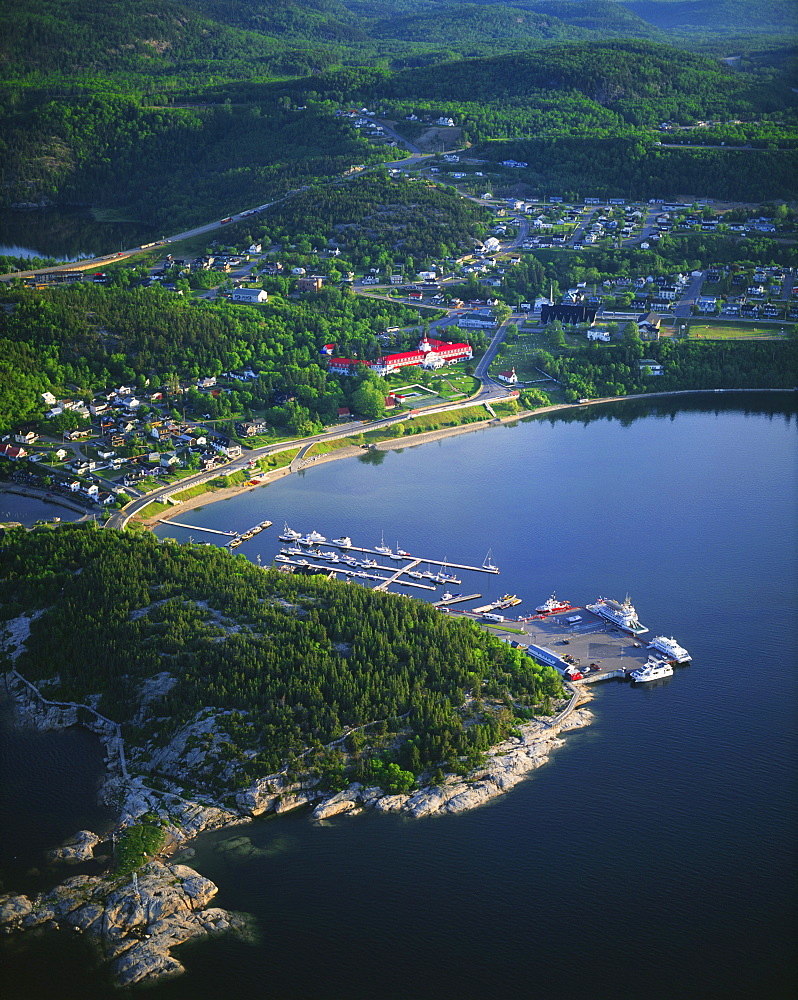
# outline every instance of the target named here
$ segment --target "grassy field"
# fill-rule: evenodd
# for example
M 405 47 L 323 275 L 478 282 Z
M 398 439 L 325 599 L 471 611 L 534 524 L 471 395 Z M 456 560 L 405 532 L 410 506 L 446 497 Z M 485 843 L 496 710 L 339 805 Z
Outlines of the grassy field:
M 691 322 L 689 326 L 689 339 L 726 340 L 782 339 L 793 324 L 785 322 L 738 324 L 731 322 L 721 322 L 703 321 L 701 322 Z

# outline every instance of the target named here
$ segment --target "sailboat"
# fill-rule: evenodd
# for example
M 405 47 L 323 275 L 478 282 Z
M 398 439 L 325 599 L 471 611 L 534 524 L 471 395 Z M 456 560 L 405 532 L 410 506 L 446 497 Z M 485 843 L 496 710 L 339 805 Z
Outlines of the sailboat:
M 381 542 L 379 546 L 375 546 L 375 551 L 379 552 L 386 555 L 390 556 L 394 555 L 390 547 L 386 546 L 384 540 L 384 531 L 381 537 Z
M 499 573 L 499 568 L 492 561 L 492 549 L 489 549 L 484 560 L 482 565 L 483 569 L 494 572 Z

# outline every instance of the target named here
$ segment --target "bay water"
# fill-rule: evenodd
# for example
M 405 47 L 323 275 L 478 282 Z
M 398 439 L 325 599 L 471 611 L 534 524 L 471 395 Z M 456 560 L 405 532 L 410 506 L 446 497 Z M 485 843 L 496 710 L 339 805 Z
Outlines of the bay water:
M 243 996 L 287 998 L 582 998 L 785 998 L 796 993 L 796 735 L 798 619 L 798 411 L 795 394 L 706 394 L 668 402 L 631 401 L 489 429 L 415 448 L 322 465 L 239 497 L 178 516 L 196 528 L 160 527 L 157 534 L 218 544 L 226 539 L 197 529 L 243 530 L 268 517 L 275 524 L 236 551 L 267 566 L 281 546 L 276 537 L 285 522 L 298 531 L 351 536 L 355 545 L 398 544 L 417 556 L 479 566 L 489 547 L 502 575 L 464 574 L 456 590 L 491 597 L 517 592 L 526 611 L 555 592 L 576 605 L 629 594 L 650 635 L 674 635 L 694 658 L 671 679 L 640 689 L 613 681 L 595 687 L 594 725 L 570 735 L 548 764 L 508 794 L 470 814 L 417 821 L 365 815 L 314 826 L 305 811 L 198 838 L 193 865 L 219 885 L 218 905 L 255 914 L 254 942 L 212 941 L 179 950 L 188 974 L 151 990 L 153 998 Z M 84 947 L 51 934 L 18 938 L 2 945 L 9 981 L 18 996 L 109 997 L 115 994 Z M 218 845 L 239 834 L 250 837 L 254 851 L 238 861 Z M 89 821 L 70 814 L 75 830 Z M 6 725 L 3 740 L 21 738 Z

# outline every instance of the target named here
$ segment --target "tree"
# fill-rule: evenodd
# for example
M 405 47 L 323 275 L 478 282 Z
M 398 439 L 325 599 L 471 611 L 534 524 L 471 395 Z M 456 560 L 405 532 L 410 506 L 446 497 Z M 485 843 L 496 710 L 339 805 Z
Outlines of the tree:
M 385 415 L 385 407 L 384 388 L 380 388 L 369 381 L 365 381 L 352 393 L 351 402 L 357 413 L 368 419 L 376 419 Z

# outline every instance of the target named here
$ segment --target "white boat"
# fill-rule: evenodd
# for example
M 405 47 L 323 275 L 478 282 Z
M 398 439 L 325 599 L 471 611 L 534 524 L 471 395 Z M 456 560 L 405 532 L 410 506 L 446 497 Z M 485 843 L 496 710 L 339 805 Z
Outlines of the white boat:
M 379 565 L 377 561 L 373 559 L 367 557 L 358 564 L 365 568 L 377 568 Z M 353 560 L 354 565 L 358 565 L 357 560 Z
M 385 545 L 384 538 L 384 532 L 381 538 L 381 542 L 379 546 L 375 546 L 375 551 L 393 557 L 393 552 L 389 547 Z
M 351 566 L 359 565 L 358 560 L 354 557 L 350 555 L 348 556 L 343 556 L 342 561 Z
M 482 565 L 483 569 L 493 572 L 499 572 L 499 568 L 492 561 L 492 549 L 489 549 L 484 560 Z
M 281 541 L 286 541 L 288 542 L 297 540 L 301 538 L 301 533 L 293 530 L 284 521 L 284 528 L 282 533 L 278 536 Z
M 602 617 L 632 634 L 639 635 L 649 630 L 638 621 L 636 610 L 632 605 L 627 594 L 623 603 L 600 597 L 595 605 L 587 605 L 587 609 L 598 616 Z
M 408 571 L 407 576 L 414 579 L 421 579 L 423 578 L 421 573 L 415 570 L 410 570 L 412 571 Z
M 334 539 L 332 543 L 342 548 L 347 548 L 351 547 L 351 538 L 348 536 L 343 536 L 340 538 Z
M 338 562 L 339 558 L 338 554 L 330 550 L 322 550 L 318 552 L 318 556 L 323 559 L 330 562 Z
M 631 672 L 630 675 L 631 679 L 638 683 L 644 683 L 666 678 L 672 676 L 674 671 L 670 663 L 666 660 L 650 656 L 647 662 L 641 667 Z
M 691 656 L 673 637 L 657 636 L 649 643 L 648 648 L 657 650 L 665 655 L 667 659 L 679 663 L 691 661 Z
M 311 544 L 318 543 L 322 543 L 327 541 L 326 537 L 314 530 L 305 537 Z
M 550 598 L 540 606 L 536 607 L 536 612 L 542 614 L 550 614 L 571 609 L 571 604 L 566 601 L 560 601 L 556 599 L 556 594 L 552 594 Z
M 290 559 L 286 554 L 280 553 L 274 556 L 276 562 L 290 563 Z

